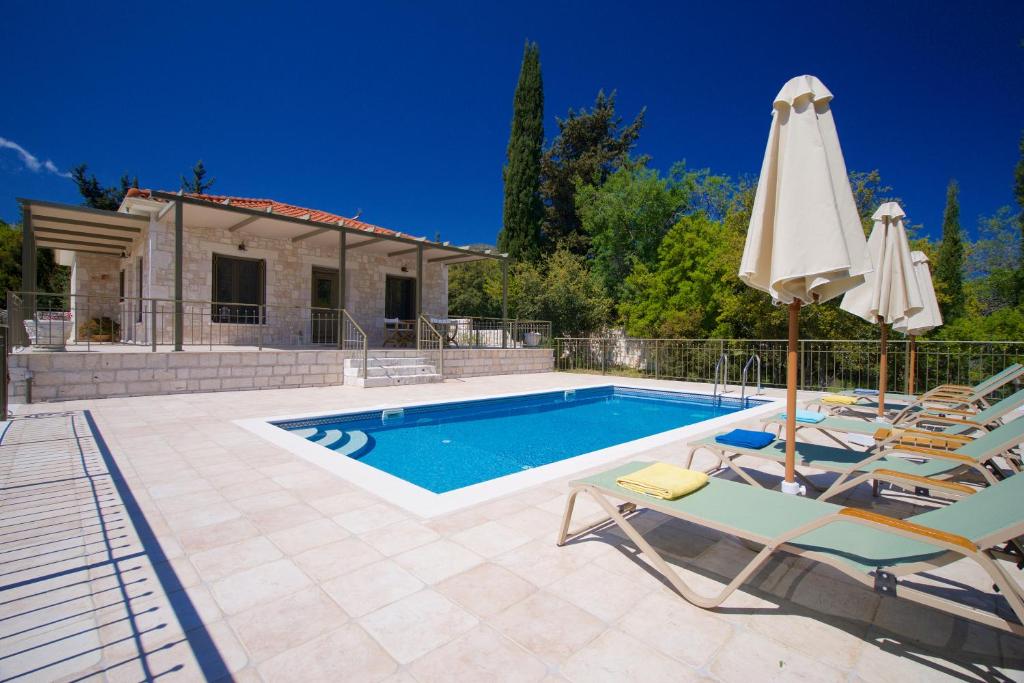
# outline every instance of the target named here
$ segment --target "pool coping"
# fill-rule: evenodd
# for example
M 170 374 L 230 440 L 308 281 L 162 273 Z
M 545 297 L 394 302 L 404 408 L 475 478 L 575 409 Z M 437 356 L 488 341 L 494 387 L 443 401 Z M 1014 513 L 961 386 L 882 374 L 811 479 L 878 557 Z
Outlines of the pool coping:
M 649 449 L 677 442 L 681 445 L 697 434 L 722 428 L 743 421 L 750 421 L 784 409 L 785 399 L 766 396 L 750 396 L 765 403 L 732 413 L 579 455 L 531 469 L 507 475 L 443 493 L 435 493 L 352 458 L 340 457 L 332 451 L 277 426 L 272 423 L 399 408 L 434 406 L 480 400 L 519 397 L 581 388 L 576 385 L 548 389 L 465 397 L 450 400 L 390 402 L 343 411 L 324 411 L 233 420 L 233 423 L 348 482 L 365 489 L 385 501 L 425 519 L 436 517 L 512 494 L 543 483 L 617 461 Z M 585 388 L 616 387 L 665 391 L 670 393 L 711 395 L 704 392 L 649 387 L 623 382 L 611 382 Z

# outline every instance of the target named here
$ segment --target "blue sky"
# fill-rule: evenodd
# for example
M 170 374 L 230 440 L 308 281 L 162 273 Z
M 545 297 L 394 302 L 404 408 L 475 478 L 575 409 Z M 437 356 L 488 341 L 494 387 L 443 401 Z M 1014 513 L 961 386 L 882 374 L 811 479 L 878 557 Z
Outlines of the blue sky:
M 350 215 L 360 208 L 368 222 L 457 242 L 494 241 L 501 222 L 502 172 L 513 94 L 525 38 L 540 42 L 549 139 L 556 131 L 555 116 L 591 103 L 598 89 L 617 90 L 619 110 L 628 119 L 646 105 L 647 121 L 638 149 L 664 170 L 677 160 L 731 175 L 758 173 L 774 95 L 788 78 L 807 72 L 819 76 L 835 94 L 833 108 L 849 169 L 879 169 L 903 200 L 911 220 L 938 234 L 946 184 L 953 176 L 961 182 L 963 225 L 972 230 L 978 217 L 1012 201 L 1012 175 L 1024 118 L 1024 2 L 778 3 L 376 3 L 309 5 L 298 3 L 177 3 L 160 10 L 145 3 L 13 2 L 4 3 L 0 32 L 4 55 L 0 65 L 0 137 L 34 155 L 40 166 L 34 171 L 14 148 L 0 146 L 0 218 L 17 220 L 16 195 L 78 203 L 73 183 L 59 174 L 81 161 L 111 184 L 124 172 L 138 175 L 144 188 L 177 189 L 180 176 L 200 157 L 217 178 L 214 192 L 270 198 Z

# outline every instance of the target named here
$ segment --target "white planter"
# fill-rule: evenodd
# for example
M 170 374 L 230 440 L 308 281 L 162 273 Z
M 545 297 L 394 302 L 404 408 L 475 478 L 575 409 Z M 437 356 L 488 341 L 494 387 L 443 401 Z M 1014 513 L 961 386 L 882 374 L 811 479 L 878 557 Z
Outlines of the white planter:
M 25 328 L 32 345 L 41 348 L 63 350 L 73 330 L 72 322 L 60 319 L 52 320 L 44 319 L 42 320 L 28 320 L 24 321 Z
M 523 339 L 524 346 L 529 347 L 535 347 L 539 345 L 541 338 L 541 334 L 537 332 L 525 332 Z

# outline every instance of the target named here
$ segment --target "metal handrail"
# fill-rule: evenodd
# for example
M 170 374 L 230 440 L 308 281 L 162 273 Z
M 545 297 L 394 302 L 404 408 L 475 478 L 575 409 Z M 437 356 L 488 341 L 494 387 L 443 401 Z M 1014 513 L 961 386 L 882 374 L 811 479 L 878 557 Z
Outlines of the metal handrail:
M 367 377 L 368 353 L 368 337 L 363 329 L 354 319 L 346 309 L 341 309 L 342 318 L 350 324 L 358 334 L 356 341 L 361 341 L 362 351 L 362 377 L 365 381 Z M 346 340 L 343 328 L 338 342 L 343 348 Z
M 438 371 L 443 382 L 444 376 L 444 371 L 443 360 L 446 337 L 439 332 L 430 321 L 427 316 L 421 314 L 420 319 L 420 331 L 426 330 L 436 339 L 438 350 Z
M 723 363 L 725 364 L 725 370 L 722 376 L 723 389 L 722 393 L 728 393 L 728 373 L 729 359 L 728 354 L 723 352 L 720 355 L 716 363 L 714 373 L 714 383 L 713 400 L 717 398 L 718 394 L 719 372 Z
M 757 387 L 755 395 L 759 395 L 762 393 L 761 376 L 761 357 L 757 354 L 753 354 L 747 360 L 743 367 L 741 375 L 741 406 L 744 405 L 745 393 L 747 374 L 751 364 L 756 361 L 756 367 Z

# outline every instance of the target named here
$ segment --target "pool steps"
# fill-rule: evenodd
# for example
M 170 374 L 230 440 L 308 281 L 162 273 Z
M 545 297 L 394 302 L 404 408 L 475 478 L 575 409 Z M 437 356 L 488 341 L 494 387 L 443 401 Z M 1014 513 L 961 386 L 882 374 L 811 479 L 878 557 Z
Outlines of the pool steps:
M 344 367 L 344 383 L 364 387 L 374 387 L 431 383 L 443 381 L 434 366 L 429 364 L 424 357 L 376 358 L 368 358 L 365 378 L 361 377 L 362 359 L 346 359 Z

